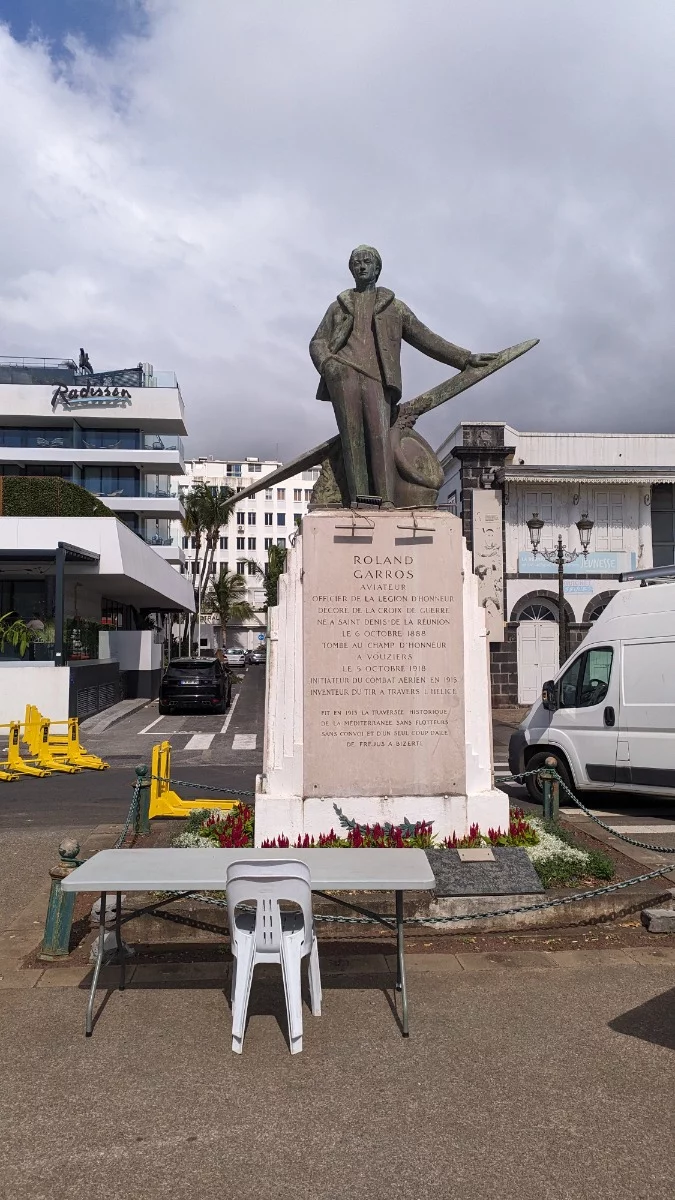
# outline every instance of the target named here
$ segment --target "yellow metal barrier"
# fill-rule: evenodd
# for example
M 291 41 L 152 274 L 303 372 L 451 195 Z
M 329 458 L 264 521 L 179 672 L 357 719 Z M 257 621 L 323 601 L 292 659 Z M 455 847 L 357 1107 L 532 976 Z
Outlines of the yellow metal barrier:
M 48 719 L 43 719 L 40 725 L 40 738 L 39 747 L 35 757 L 38 765 L 50 771 L 65 773 L 78 773 L 80 768 L 67 762 L 63 752 L 57 758 L 49 742 L 49 731 L 50 723 Z
M 43 725 L 46 720 L 50 729 L 55 724 L 67 725 L 67 732 L 63 734 L 54 734 L 48 731 L 48 747 L 50 756 L 56 760 L 62 759 L 72 767 L 99 770 L 107 769 L 109 764 L 97 756 L 90 753 L 81 745 L 79 735 L 79 719 L 74 717 L 63 721 L 50 721 L 40 713 L 39 709 L 33 705 L 26 706 L 23 738 L 32 754 L 38 757 L 45 754 L 44 746 Z
M 158 817 L 186 817 L 191 811 L 207 808 L 216 808 L 228 811 L 236 807 L 238 800 L 212 798 L 188 800 L 182 799 L 170 786 L 171 742 L 166 741 L 154 745 L 152 753 L 151 783 L 149 815 L 150 819 Z
M 21 757 L 20 746 L 20 722 L 12 722 L 9 726 L 9 738 L 7 764 L 9 771 L 32 776 L 43 777 L 49 775 L 50 771 L 43 766 L 36 766 L 34 757 L 31 761 L 26 761 Z

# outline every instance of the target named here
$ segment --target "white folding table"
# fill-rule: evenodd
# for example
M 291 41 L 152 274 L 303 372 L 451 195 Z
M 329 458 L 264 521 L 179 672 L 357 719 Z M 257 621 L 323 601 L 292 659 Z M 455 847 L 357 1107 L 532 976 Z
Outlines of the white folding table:
M 166 848 L 105 850 L 96 854 L 73 871 L 61 884 L 64 891 L 101 893 L 100 922 L 97 955 L 86 1015 L 85 1034 L 91 1036 L 95 995 L 104 954 L 106 898 L 108 894 L 116 894 L 116 940 L 120 969 L 120 991 L 125 986 L 125 956 L 120 926 L 137 916 L 195 892 L 224 891 L 227 868 L 232 862 L 280 860 L 303 861 L 310 869 L 312 890 L 320 894 L 337 891 L 393 891 L 395 895 L 395 917 L 387 917 L 335 897 L 329 897 L 346 907 L 370 917 L 397 934 L 397 972 L 396 989 L 401 992 L 403 1037 L 408 1037 L 408 1009 L 404 954 L 403 891 L 434 889 L 435 880 L 426 855 L 421 849 L 294 849 L 223 849 L 216 847 L 192 849 Z M 121 917 L 122 891 L 176 893 Z

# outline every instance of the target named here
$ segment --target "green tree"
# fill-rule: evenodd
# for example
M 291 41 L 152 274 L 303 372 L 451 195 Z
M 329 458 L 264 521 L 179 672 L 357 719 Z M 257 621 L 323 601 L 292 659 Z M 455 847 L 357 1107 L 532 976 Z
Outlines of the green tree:
M 287 549 L 273 544 L 268 551 L 268 562 L 264 572 L 264 586 L 266 601 L 266 608 L 276 606 L 278 602 L 278 581 L 280 576 L 285 570 L 287 554 Z
M 226 629 L 229 621 L 244 621 L 252 618 L 255 610 L 246 598 L 247 586 L 246 579 L 241 574 L 227 571 L 221 567 L 220 574 L 210 584 L 204 599 L 204 611 L 217 615 L 220 623 L 220 634 L 221 646 L 224 647 L 226 642 Z
M 193 578 L 198 609 L 205 611 L 205 603 L 214 555 L 222 527 L 226 527 L 236 496 L 233 490 L 226 486 L 213 486 L 199 481 L 184 496 L 185 515 L 181 523 L 185 534 L 195 539 L 195 573 Z M 192 642 L 197 616 L 193 615 L 186 630 L 189 648 Z

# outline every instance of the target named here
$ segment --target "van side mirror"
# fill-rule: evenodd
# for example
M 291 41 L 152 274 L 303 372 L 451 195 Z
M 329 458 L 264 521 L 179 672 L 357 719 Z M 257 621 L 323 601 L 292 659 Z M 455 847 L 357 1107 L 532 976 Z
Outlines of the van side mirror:
M 557 689 L 554 680 L 549 680 L 544 683 L 542 687 L 542 704 L 545 710 L 554 711 L 558 708 Z

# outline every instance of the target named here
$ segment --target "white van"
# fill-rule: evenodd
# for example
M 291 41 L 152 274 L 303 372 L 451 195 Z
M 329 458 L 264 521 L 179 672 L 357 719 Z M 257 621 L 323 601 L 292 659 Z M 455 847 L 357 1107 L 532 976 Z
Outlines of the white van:
M 544 683 L 541 700 L 534 705 L 509 742 L 509 766 L 513 776 L 542 766 L 549 754 L 556 758 L 561 777 L 579 792 L 610 789 L 637 794 L 675 796 L 675 583 L 623 589 L 616 594 L 554 680 Z M 541 800 L 541 785 L 534 775 L 525 780 L 532 799 Z

